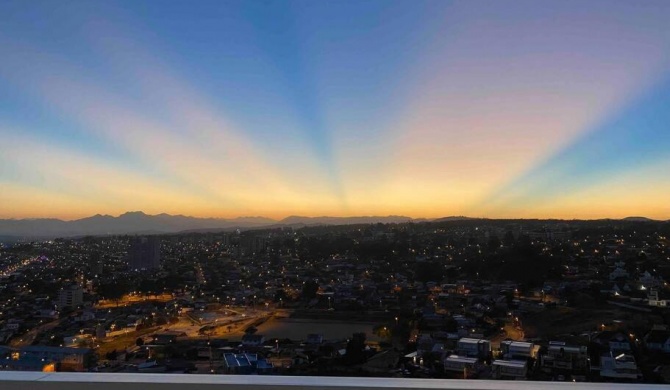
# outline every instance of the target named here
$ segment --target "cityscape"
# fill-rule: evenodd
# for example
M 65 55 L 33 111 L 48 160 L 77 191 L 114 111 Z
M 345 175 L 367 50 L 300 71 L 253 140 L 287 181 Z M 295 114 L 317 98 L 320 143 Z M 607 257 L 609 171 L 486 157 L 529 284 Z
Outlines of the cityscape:
M 11 370 L 264 375 L 359 376 L 372 377 L 514 379 L 568 381 L 669 383 L 670 379 L 670 261 L 670 222 L 634 217 L 621 220 L 566 221 L 554 220 L 494 220 L 454 217 L 425 222 L 302 225 L 165 234 L 90 236 L 4 243 L 0 250 L 0 370 Z
M 349 390 L 367 388 L 470 390 L 651 389 L 670 381 L 670 0 L 0 0 L 0 388 L 143 390 L 211 389 L 215 387 Z

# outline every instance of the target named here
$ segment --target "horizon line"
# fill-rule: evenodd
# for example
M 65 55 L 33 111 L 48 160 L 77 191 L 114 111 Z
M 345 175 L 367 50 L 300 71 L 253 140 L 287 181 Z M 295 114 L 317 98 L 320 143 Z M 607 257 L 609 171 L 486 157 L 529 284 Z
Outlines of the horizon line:
M 140 214 L 151 217 L 161 216 L 180 217 L 198 219 L 209 219 L 226 220 L 230 221 L 240 219 L 267 219 L 280 223 L 284 220 L 290 218 L 307 218 L 311 219 L 328 218 L 337 218 L 341 219 L 354 218 L 406 218 L 410 220 L 427 220 L 428 222 L 448 218 L 459 218 L 477 220 L 545 220 L 568 221 L 587 221 L 610 220 L 619 220 L 632 219 L 636 218 L 659 222 L 669 222 L 670 218 L 654 218 L 641 215 L 629 215 L 622 217 L 614 217 L 610 216 L 585 218 L 573 217 L 507 217 L 476 216 L 460 215 L 448 215 L 432 217 L 420 216 L 411 216 L 400 214 L 395 214 L 377 215 L 373 214 L 363 215 L 359 214 L 353 215 L 308 215 L 290 214 L 279 218 L 260 215 L 245 215 L 225 217 L 219 216 L 200 216 L 180 214 L 172 214 L 164 212 L 155 214 L 151 214 L 141 210 L 125 211 L 117 215 L 98 213 L 88 216 L 72 218 L 52 217 L 47 216 L 43 217 L 0 217 L 0 220 L 9 221 L 54 220 L 66 222 L 72 222 L 88 218 L 99 217 L 104 217 L 119 218 L 124 215 L 129 214 Z

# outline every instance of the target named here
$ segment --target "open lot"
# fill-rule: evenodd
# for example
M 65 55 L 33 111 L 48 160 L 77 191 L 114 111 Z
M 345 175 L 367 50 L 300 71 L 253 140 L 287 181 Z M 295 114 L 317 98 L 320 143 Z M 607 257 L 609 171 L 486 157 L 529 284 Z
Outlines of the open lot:
M 331 340 L 340 339 L 346 339 L 351 337 L 353 333 L 365 333 L 368 341 L 383 341 L 373 333 L 373 328 L 376 324 L 368 322 L 352 322 L 325 320 L 302 319 L 282 318 L 272 318 L 258 326 L 258 334 L 262 334 L 267 338 L 288 338 L 298 340 L 304 340 L 311 333 L 318 333 L 323 335 L 325 339 Z
M 572 308 L 560 306 L 554 309 L 528 315 L 523 318 L 523 327 L 526 338 L 547 337 L 563 334 L 567 334 L 598 331 L 601 324 L 610 324 L 612 321 L 625 319 L 630 317 L 631 313 L 625 311 L 611 306 L 605 306 L 599 309 Z

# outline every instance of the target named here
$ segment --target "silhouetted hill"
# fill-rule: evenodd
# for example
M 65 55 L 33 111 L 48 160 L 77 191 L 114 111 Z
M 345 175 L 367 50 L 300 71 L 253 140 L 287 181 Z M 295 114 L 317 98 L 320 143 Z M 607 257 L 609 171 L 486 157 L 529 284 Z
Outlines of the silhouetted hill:
M 624 221 L 633 222 L 654 222 L 657 221 L 646 217 L 638 216 L 632 216 L 621 219 Z
M 71 221 L 65 221 L 57 219 L 42 219 L 0 220 L 0 235 L 5 235 L 11 237 L 44 238 L 66 237 L 92 235 L 166 233 L 219 231 L 240 228 L 244 229 L 266 227 L 274 227 L 290 225 L 298 226 L 319 225 L 337 225 L 379 223 L 403 223 L 413 220 L 409 217 L 397 216 L 375 217 L 371 216 L 359 217 L 301 217 L 297 216 L 289 217 L 279 221 L 263 217 L 242 217 L 230 219 L 216 218 L 200 218 L 181 215 L 171 215 L 167 214 L 149 215 L 139 211 L 125 212 L 118 217 L 97 214 L 93 216 Z
M 470 220 L 481 219 L 479 218 L 473 218 L 462 216 L 450 216 L 448 217 L 438 218 L 431 221 L 432 222 L 440 222 L 455 221 L 459 221 Z
M 125 213 L 117 217 L 99 214 L 94 216 L 71 221 L 64 221 L 56 219 L 40 219 L 0 220 L 0 235 L 4 235 L 16 237 L 62 237 L 90 235 L 126 234 L 151 232 L 156 233 L 174 233 L 189 230 L 214 229 L 224 229 L 234 227 L 240 227 L 247 228 L 264 226 L 278 223 L 274 220 L 261 217 L 243 217 L 231 219 L 211 218 L 200 218 L 177 215 L 160 214 L 156 215 L 148 215 L 139 211 Z
M 374 216 L 348 217 L 330 217 L 326 216 L 318 217 L 290 216 L 279 221 L 278 224 L 289 225 L 345 225 L 358 224 L 381 223 L 404 223 L 412 221 L 412 218 L 404 216 L 382 216 L 384 217 Z
M 217 218 L 201 218 L 167 214 L 149 215 L 139 211 L 123 213 L 117 217 L 98 214 L 90 217 L 69 221 L 48 218 L 40 219 L 10 219 L 0 220 L 0 236 L 5 241 L 10 241 L 16 238 L 49 238 L 94 235 L 127 234 L 151 234 L 193 232 L 211 232 L 235 229 L 274 228 L 286 226 L 297 227 L 327 225 L 341 225 L 387 223 L 469 221 L 485 220 L 484 219 L 461 216 L 455 216 L 433 219 L 420 218 L 414 219 L 404 216 L 396 216 L 318 217 L 290 216 L 279 221 L 263 217 L 242 217 L 229 219 Z M 654 220 L 643 217 L 629 217 L 621 220 L 627 222 L 653 222 Z

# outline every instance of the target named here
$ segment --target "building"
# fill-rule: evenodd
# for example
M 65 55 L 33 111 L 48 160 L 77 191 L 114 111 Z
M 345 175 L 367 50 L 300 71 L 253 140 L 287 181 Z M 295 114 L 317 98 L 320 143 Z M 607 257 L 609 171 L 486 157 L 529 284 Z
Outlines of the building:
M 582 371 L 588 369 L 588 363 L 589 359 L 587 347 L 583 346 L 570 346 L 560 342 L 551 342 L 547 350 L 547 354 L 541 356 L 541 367 L 546 371 L 562 370 L 569 371 Z
M 225 353 L 223 357 L 224 363 L 224 372 L 228 374 L 246 375 L 249 374 L 267 374 L 272 372 L 273 364 L 264 359 L 259 359 L 256 354 L 241 354 Z
M 663 329 L 652 329 L 644 338 L 647 348 L 651 351 L 657 351 L 666 353 L 670 353 L 670 331 Z
M 460 356 L 456 355 L 450 355 L 443 361 L 445 371 L 457 372 L 463 375 L 463 378 L 467 378 L 470 374 L 474 372 L 478 360 L 477 358 Z
M 528 369 L 528 362 L 525 360 L 494 360 L 492 363 L 492 377 L 495 379 L 507 378 L 516 379 L 525 379 L 527 375 Z
M 632 349 L 631 343 L 629 339 L 630 335 L 614 331 L 606 330 L 601 332 L 592 340 L 607 348 L 614 354 L 617 355 L 622 352 L 629 353 Z
M 476 357 L 482 359 L 489 357 L 491 353 L 491 345 L 489 340 L 482 339 L 466 338 L 461 338 L 458 342 L 457 347 L 457 351 L 459 356 Z
M 57 371 L 84 371 L 88 366 L 92 350 L 85 348 L 55 347 L 39 345 L 27 346 L 20 348 L 15 355 L 16 359 L 35 359 L 47 361 L 51 361 L 56 363 Z
M 69 307 L 71 308 L 75 308 L 83 304 L 83 291 L 82 287 L 76 284 L 72 284 L 65 287 L 59 291 L 58 300 L 57 306 L 61 309 Z
M 154 270 L 160 268 L 160 242 L 158 237 L 138 237 L 130 239 L 130 247 L 128 253 L 128 265 L 130 270 L 140 271 L 143 270 Z
M 660 307 L 668 307 L 668 300 L 664 299 L 659 299 L 659 295 L 658 290 L 654 289 L 651 289 L 648 294 L 648 304 L 649 306 Z
M 89 258 L 89 270 L 92 275 L 102 275 L 103 271 L 103 265 L 101 256 L 100 252 L 92 252 Z
M 53 361 L 41 359 L 34 357 L 22 357 L 17 359 L 4 359 L 0 360 L 0 371 L 33 371 L 52 372 L 56 371 L 56 365 Z
M 622 353 L 617 356 L 603 356 L 601 359 L 601 367 L 600 376 L 605 379 L 631 381 L 641 380 L 642 376 L 634 358 L 632 355 Z
M 533 343 L 516 341 L 509 340 L 505 340 L 500 343 L 500 348 L 504 359 L 508 360 L 515 359 L 520 359 L 535 358 L 535 347 Z
M 257 235 L 253 235 L 251 236 L 245 236 L 241 238 L 240 243 L 240 247 L 241 255 L 252 255 L 266 252 L 268 241 L 265 236 Z

